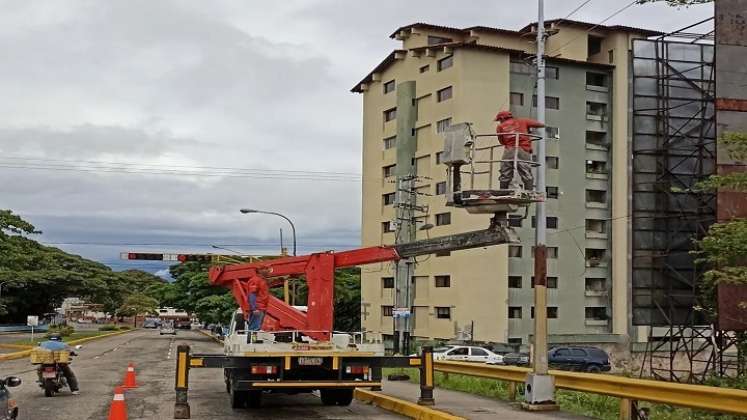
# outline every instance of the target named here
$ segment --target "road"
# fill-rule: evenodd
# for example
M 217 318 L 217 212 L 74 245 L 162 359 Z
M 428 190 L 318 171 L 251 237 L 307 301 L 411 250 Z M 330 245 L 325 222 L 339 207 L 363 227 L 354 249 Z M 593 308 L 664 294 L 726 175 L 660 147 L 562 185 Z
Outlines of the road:
M 73 363 L 73 367 L 81 384 L 81 396 L 72 396 L 67 389 L 53 398 L 46 398 L 35 382 L 36 374 L 28 359 L 0 362 L 1 376 L 13 375 L 22 377 L 23 385 L 11 390 L 21 410 L 20 419 L 69 420 L 99 420 L 107 418 L 114 387 L 122 383 L 128 362 L 135 363 L 139 388 L 127 392 L 126 397 L 129 419 L 165 420 L 173 418 L 175 363 L 176 345 L 190 344 L 194 352 L 220 352 L 222 348 L 209 338 L 195 331 L 179 331 L 176 337 L 159 335 L 157 330 L 141 330 L 87 343 Z M 324 407 L 317 396 L 310 394 L 292 396 L 270 395 L 263 399 L 263 408 L 256 410 L 231 410 L 224 384 L 222 371 L 218 369 L 198 369 L 191 371 L 189 396 L 193 419 L 208 420 L 249 419 L 401 419 L 401 417 L 377 408 L 356 402 L 348 407 Z

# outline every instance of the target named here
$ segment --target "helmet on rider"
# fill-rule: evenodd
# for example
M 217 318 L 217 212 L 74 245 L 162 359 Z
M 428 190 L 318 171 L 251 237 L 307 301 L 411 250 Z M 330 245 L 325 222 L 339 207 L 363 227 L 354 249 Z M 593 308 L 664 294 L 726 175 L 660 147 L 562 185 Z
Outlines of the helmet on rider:
M 58 333 L 53 333 L 49 335 L 49 340 L 52 341 L 62 341 L 62 336 Z
M 509 119 L 514 117 L 510 111 L 501 111 L 496 115 L 495 120 L 496 121 L 503 121 Z

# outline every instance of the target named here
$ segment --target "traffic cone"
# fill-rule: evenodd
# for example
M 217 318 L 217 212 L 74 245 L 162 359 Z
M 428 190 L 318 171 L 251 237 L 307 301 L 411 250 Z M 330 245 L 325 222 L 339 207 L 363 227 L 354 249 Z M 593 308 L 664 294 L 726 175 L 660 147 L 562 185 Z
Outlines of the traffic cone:
M 138 386 L 136 382 L 136 378 L 135 374 L 134 365 L 129 362 L 126 375 L 122 387 L 128 389 L 137 388 Z
M 114 393 L 112 404 L 111 404 L 109 413 L 108 420 L 127 420 L 128 418 L 127 409 L 125 401 L 124 391 L 125 391 L 123 387 L 116 387 Z

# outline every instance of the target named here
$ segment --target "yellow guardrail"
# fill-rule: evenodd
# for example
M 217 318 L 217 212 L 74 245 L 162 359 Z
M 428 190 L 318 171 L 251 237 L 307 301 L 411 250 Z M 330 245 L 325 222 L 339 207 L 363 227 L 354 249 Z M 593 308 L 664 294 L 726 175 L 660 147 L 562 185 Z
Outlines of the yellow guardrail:
M 747 415 L 747 391 L 744 390 L 631 378 L 606 374 L 596 374 L 551 370 L 549 374 L 555 377 L 555 386 L 562 389 L 606 395 L 634 401 L 642 401 L 742 415 Z M 501 366 L 459 362 L 438 361 L 434 363 L 435 370 L 446 373 L 459 374 L 506 381 L 523 383 L 527 374 L 532 369 L 512 366 Z

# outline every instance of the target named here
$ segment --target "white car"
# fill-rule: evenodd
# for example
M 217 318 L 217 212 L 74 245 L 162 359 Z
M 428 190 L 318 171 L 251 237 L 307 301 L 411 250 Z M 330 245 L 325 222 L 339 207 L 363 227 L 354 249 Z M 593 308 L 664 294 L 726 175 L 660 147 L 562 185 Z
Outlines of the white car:
M 455 361 L 476 362 L 492 364 L 503 364 L 503 356 L 496 354 L 491 351 L 481 347 L 473 346 L 449 345 L 451 346 L 439 347 L 434 349 L 434 360 L 451 361 Z

